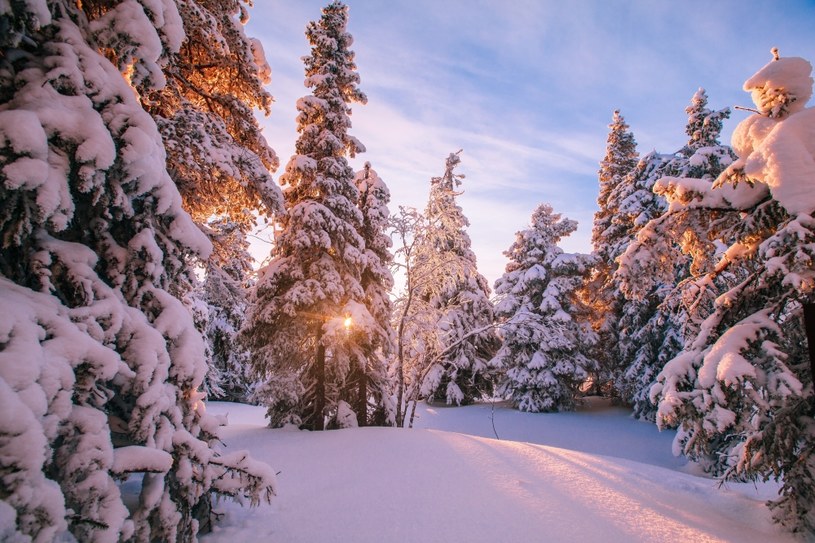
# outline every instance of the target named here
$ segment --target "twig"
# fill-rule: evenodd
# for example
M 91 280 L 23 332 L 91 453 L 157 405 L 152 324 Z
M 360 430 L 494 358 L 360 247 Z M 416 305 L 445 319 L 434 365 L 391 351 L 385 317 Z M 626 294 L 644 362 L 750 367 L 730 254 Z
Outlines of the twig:
M 495 425 L 495 397 L 494 392 L 491 399 L 491 415 L 490 415 L 493 431 L 497 440 L 501 440 L 497 432 Z
M 734 105 L 734 109 L 742 110 L 752 112 L 761 115 L 761 112 L 755 109 L 736 105 L 735 107 Z

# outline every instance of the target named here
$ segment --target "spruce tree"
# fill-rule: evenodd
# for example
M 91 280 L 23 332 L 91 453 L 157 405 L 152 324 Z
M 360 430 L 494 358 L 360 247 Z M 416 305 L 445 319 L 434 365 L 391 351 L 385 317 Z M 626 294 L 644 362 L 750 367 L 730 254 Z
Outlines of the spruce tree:
M 614 249 L 615 259 L 614 273 L 609 280 L 608 287 L 616 297 L 616 318 L 615 331 L 617 344 L 614 351 L 617 362 L 612 376 L 615 393 L 623 403 L 632 404 L 636 416 L 641 416 L 636 384 L 632 379 L 632 366 L 640 366 L 643 358 L 647 358 L 671 347 L 670 343 L 661 344 L 660 339 L 654 336 L 655 330 L 648 323 L 661 302 L 660 295 L 664 296 L 664 289 L 654 289 L 642 298 L 626 298 L 620 288 L 620 265 L 618 259 L 636 238 L 639 232 L 648 222 L 661 214 L 665 209 L 664 199 L 652 191 L 654 183 L 661 176 L 669 157 L 654 151 L 642 158 L 633 171 L 626 176 L 626 182 L 619 185 L 614 195 L 614 200 L 619 203 L 618 213 L 613 220 L 620 233 L 626 233 L 617 237 L 617 245 Z
M 229 0 L 218 2 L 188 0 L 178 3 L 183 40 L 163 63 L 163 75 L 167 83 L 159 88 L 145 88 L 144 107 L 154 118 L 160 130 L 167 152 L 170 173 L 182 196 L 184 206 L 199 225 L 207 225 L 215 218 L 234 232 L 235 226 L 245 234 L 255 227 L 256 215 L 267 217 L 282 210 L 282 195 L 269 174 L 278 167 L 278 158 L 266 142 L 254 113 L 255 109 L 269 115 L 272 98 L 263 86 L 270 82 L 270 71 L 260 42 L 245 35 L 242 25 L 249 20 L 244 0 Z M 240 243 L 237 249 L 237 256 L 232 254 L 230 243 L 223 243 L 216 225 L 211 237 L 216 253 L 237 257 L 243 252 Z
M 469 224 L 456 200 L 463 175 L 454 173 L 460 161 L 460 152 L 448 155 L 443 176 L 432 179 L 429 198 L 425 215 L 426 227 L 416 249 L 414 265 L 416 275 L 436 279 L 422 282 L 418 295 L 431 308 L 436 330 L 435 345 L 427 345 L 424 354 L 426 362 L 423 367 L 421 389 L 423 395 L 434 400 L 457 405 L 469 403 L 481 395 L 491 391 L 490 364 L 496 345 L 496 337 L 491 328 L 493 321 L 493 308 L 489 296 L 490 291 L 486 280 L 477 270 L 477 264 L 466 229 Z
M 506 372 L 498 392 L 511 400 L 519 410 L 532 412 L 569 410 L 574 408 L 579 388 L 594 368 L 594 363 L 587 355 L 597 338 L 587 322 L 580 322 L 583 311 L 576 295 L 590 271 L 593 260 L 589 255 L 565 254 L 556 244 L 577 229 L 577 223 L 554 213 L 550 205 L 543 204 L 533 212 L 530 228 L 516 233 L 516 240 L 505 254 L 510 260 L 504 275 L 497 280 L 495 288 L 499 300 L 496 306 L 496 316 L 501 324 L 503 343 L 495 358 L 496 363 Z
M 365 242 L 359 231 L 364 220 L 358 207 L 359 193 L 346 158 L 364 150 L 360 142 L 347 133 L 350 126 L 350 103 L 365 103 L 366 97 L 358 88 L 359 79 L 351 50 L 352 36 L 347 32 L 348 8 L 340 2 L 332 2 L 323 11 L 319 21 L 309 23 L 305 32 L 312 50 L 305 60 L 306 85 L 313 93 L 298 100 L 298 138 L 295 152 L 281 177 L 287 213 L 281 220 L 270 263 L 260 270 L 243 336 L 252 352 L 254 370 L 263 382 L 258 393 L 267 406 L 271 426 L 294 423 L 313 429 L 324 429 L 326 419 L 335 417 L 340 393 L 350 376 L 353 353 L 358 350 L 358 335 L 346 331 L 343 324 L 349 316 L 357 327 L 377 322 L 366 306 L 362 275 L 366 263 Z M 368 342 L 371 330 L 366 327 L 359 337 Z
M 246 36 L 243 27 L 249 18 L 243 0 L 212 2 L 190 1 L 178 2 L 180 19 L 184 34 L 180 46 L 166 57 L 161 69 L 167 83 L 159 88 L 145 87 L 143 105 L 156 121 L 166 148 L 170 175 L 181 193 L 183 206 L 213 243 L 213 254 L 203 265 L 205 272 L 203 283 L 194 294 L 192 304 L 202 308 L 199 326 L 208 340 L 207 352 L 210 370 L 205 387 L 211 398 L 246 401 L 254 387 L 248 374 L 248 353 L 237 341 L 237 332 L 242 326 L 247 303 L 245 290 L 253 262 L 247 250 L 247 235 L 255 226 L 258 217 L 266 220 L 283 212 L 282 194 L 270 175 L 278 167 L 278 158 L 266 142 L 253 111 L 258 110 L 268 115 L 272 98 L 263 86 L 270 82 L 270 73 L 260 42 Z
M 724 121 L 730 117 L 731 112 L 728 107 L 721 110 L 711 110 L 707 107 L 708 103 L 708 97 L 706 92 L 703 88 L 699 88 L 692 98 L 690 104 L 685 110 L 688 115 L 688 119 L 685 131 L 690 140 L 680 154 L 688 158 L 704 147 L 720 147 L 720 137 Z M 693 167 L 697 164 L 691 164 L 687 177 L 701 178 L 701 175 L 693 175 Z M 727 157 L 731 153 L 725 153 Z
M 722 173 L 712 187 L 703 191 L 696 181 L 673 180 L 675 194 L 694 191 L 693 200 L 678 200 L 671 206 L 729 210 L 740 217 L 720 232 L 726 247 L 711 270 L 692 282 L 699 292 L 724 273 L 732 278 L 712 304 L 712 310 L 682 353 L 667 363 L 651 393 L 659 402 L 658 423 L 679 425 L 676 444 L 687 456 L 704 461 L 711 472 L 723 474 L 724 478 L 774 478 L 782 480 L 780 499 L 772 504 L 777 519 L 795 530 L 815 534 L 815 446 L 815 397 L 803 323 L 803 306 L 813 303 L 815 276 L 815 199 L 811 187 L 815 172 L 815 149 L 809 136 L 815 129 L 815 108 L 804 109 L 812 93 L 812 66 L 802 58 L 776 58 L 744 83 L 760 112 L 740 122 L 733 135 L 734 149 L 739 158 Z
M 208 370 L 204 386 L 208 399 L 253 403 L 256 384 L 252 376 L 249 351 L 238 341 L 238 334 L 243 325 L 248 305 L 248 277 L 252 272 L 246 237 L 238 225 L 228 219 L 210 221 L 208 230 L 215 246 L 230 247 L 231 256 L 216 251 L 206 262 L 206 274 L 196 293 L 204 305 L 205 312 L 203 330 L 207 345 Z
M 623 299 L 613 282 L 613 275 L 617 267 L 616 258 L 620 256 L 631 239 L 631 224 L 621 210 L 625 198 L 631 191 L 639 156 L 634 137 L 618 109 L 614 113 L 607 140 L 606 153 L 598 171 L 599 193 L 597 202 L 599 209 L 595 214 L 592 235 L 592 242 L 596 259 L 595 267 L 582 295 L 585 300 L 590 301 L 592 323 L 600 338 L 598 344 L 604 346 L 596 352 L 594 357 L 600 366 L 595 376 L 596 385 L 608 390 L 608 386 L 619 374 L 623 365 L 620 354 L 617 327 L 621 315 Z
M 390 295 L 394 282 L 390 270 L 393 258 L 390 252 L 392 241 L 386 232 L 390 223 L 390 213 L 388 206 L 390 195 L 389 189 L 367 161 L 363 169 L 357 173 L 354 180 L 360 195 L 359 206 L 362 217 L 360 232 L 365 245 L 365 261 L 361 276 L 361 285 L 365 293 L 365 306 L 373 321 L 366 323 L 353 323 L 359 349 L 355 356 L 356 367 L 355 374 L 357 385 L 355 402 L 351 402 L 355 407 L 358 425 L 376 424 L 381 425 L 394 418 L 388 399 L 390 395 L 387 369 L 385 361 L 390 355 L 393 345 L 393 336 L 391 324 L 392 306 Z
M 628 235 L 627 228 L 615 221 L 622 205 L 622 195 L 628 190 L 626 186 L 631 180 L 628 175 L 633 172 L 639 161 L 639 156 L 633 134 L 621 114 L 618 109 L 614 113 L 607 140 L 606 153 L 600 164 L 598 175 L 599 187 L 598 204 L 599 210 L 595 213 L 592 234 L 592 242 L 598 257 L 606 266 L 612 266 L 614 260 L 620 251 L 620 243 L 624 245 Z
M 627 367 L 617 379 L 617 387 L 622 399 L 633 406 L 635 417 L 655 421 L 656 407 L 650 400 L 649 391 L 662 367 L 683 348 L 685 337 L 691 334 L 694 325 L 683 302 L 682 292 L 692 270 L 692 260 L 680 251 L 680 243 L 672 240 L 685 240 L 688 247 L 691 240 L 704 239 L 716 230 L 710 221 L 721 218 L 706 214 L 695 219 L 699 224 L 692 224 L 686 214 L 667 212 L 664 187 L 673 178 L 695 178 L 708 187 L 734 156 L 731 149 L 718 141 L 723 119 L 729 118 L 729 109 L 713 111 L 707 108 L 707 94 L 699 88 L 686 109 L 688 120 L 685 131 L 689 137 L 688 143 L 672 155 L 649 154 L 638 166 L 635 178 L 641 192 L 632 194 L 627 207 L 637 215 L 632 232 L 635 236 L 622 256 L 614 280 L 625 297 L 619 328 L 621 353 Z M 656 274 L 643 270 L 649 266 L 662 269 Z M 693 309 L 697 314 L 704 311 L 707 304 Z M 671 253 L 664 253 L 665 244 L 671 245 Z M 697 273 L 701 262 L 697 262 L 693 272 Z
M 17 535 L 43 541 L 53 539 L 67 527 L 79 541 L 192 541 L 209 522 L 211 495 L 247 497 L 254 503 L 272 496 L 275 475 L 268 467 L 255 463 L 243 452 L 221 456 L 215 445 L 218 423 L 205 414 L 199 389 L 205 374 L 204 344 L 182 299 L 193 287 L 192 261 L 208 256 L 211 245 L 181 206 L 181 198 L 166 169 L 163 144 L 155 123 L 140 105 L 141 90 L 164 85 L 161 66 L 183 36 L 175 4 L 163 4 L 163 10 L 147 10 L 135 2 L 108 3 L 55 1 L 46 3 L 17 3 L 0 15 L 3 32 L 0 88 L 0 297 L 4 310 L 0 316 L 0 448 L 3 509 L 14 509 Z M 125 506 L 116 480 L 142 474 L 141 496 L 131 511 Z

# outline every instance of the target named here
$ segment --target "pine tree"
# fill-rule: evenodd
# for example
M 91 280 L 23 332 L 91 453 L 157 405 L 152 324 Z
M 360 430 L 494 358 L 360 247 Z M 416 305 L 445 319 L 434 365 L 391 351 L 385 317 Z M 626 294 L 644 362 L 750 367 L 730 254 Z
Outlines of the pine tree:
M 254 113 L 255 108 L 268 115 L 272 98 L 262 85 L 270 83 L 270 72 L 260 42 L 245 35 L 242 25 L 249 20 L 243 0 L 212 2 L 186 0 L 178 2 L 179 12 L 185 37 L 175 53 L 168 56 L 162 68 L 167 83 L 159 88 L 145 89 L 144 107 L 155 119 L 166 147 L 171 176 L 181 192 L 184 205 L 198 225 L 207 225 L 214 218 L 246 233 L 255 227 L 255 214 L 267 217 L 282 210 L 282 195 L 269 173 L 278 167 L 278 158 L 266 142 Z M 223 244 L 217 230 L 211 238 L 217 252 L 233 256 L 229 244 Z
M 634 171 L 639 161 L 639 155 L 636 148 L 636 141 L 621 113 L 617 109 L 614 113 L 607 141 L 606 154 L 600 165 L 598 174 L 599 186 L 598 204 L 599 210 L 595 213 L 592 234 L 592 242 L 598 257 L 610 267 L 620 250 L 620 243 L 625 244 L 628 234 L 627 230 L 614 221 L 619 212 L 622 202 L 621 194 L 630 182 L 629 174 Z
M 510 260 L 504 275 L 497 280 L 495 288 L 499 300 L 496 306 L 496 315 L 502 324 L 503 343 L 494 361 L 507 372 L 498 392 L 509 398 L 519 410 L 532 412 L 569 410 L 574 408 L 579 388 L 594 368 L 594 362 L 585 355 L 597 339 L 587 322 L 578 322 L 579 316 L 583 311 L 575 293 L 591 270 L 592 258 L 586 255 L 564 253 L 556 244 L 577 229 L 577 223 L 554 213 L 550 205 L 543 204 L 533 212 L 530 228 L 516 233 L 516 240 L 505 254 Z
M 659 401 L 658 422 L 679 425 L 677 444 L 688 457 L 705 461 L 710 470 L 727 478 L 781 478 L 781 498 L 772 505 L 777 519 L 795 530 L 815 534 L 815 434 L 813 378 L 806 351 L 803 324 L 803 305 L 812 303 L 815 280 L 815 199 L 810 187 L 815 174 L 815 149 L 809 136 L 815 129 L 815 108 L 804 109 L 812 93 L 812 66 L 802 58 L 786 58 L 772 61 L 744 83 L 760 112 L 742 121 L 733 134 L 734 149 L 738 157 L 707 191 L 692 183 L 686 188 L 697 194 L 685 207 L 728 208 L 741 216 L 721 232 L 727 246 L 713 269 L 693 282 L 702 290 L 718 276 L 728 273 L 732 279 L 712 304 L 712 310 L 687 348 L 666 365 L 651 393 Z M 677 192 L 684 187 L 682 180 L 674 180 Z
M 606 154 L 600 165 L 598 176 L 599 183 L 598 210 L 594 216 L 592 240 L 596 262 L 590 279 L 581 295 L 590 305 L 593 326 L 599 335 L 598 345 L 604 346 L 593 355 L 599 365 L 598 371 L 594 378 L 597 386 L 605 388 L 620 374 L 623 363 L 620 359 L 617 325 L 621 316 L 623 300 L 613 282 L 613 275 L 617 267 L 616 261 L 631 239 L 630 221 L 620 221 L 624 216 L 621 211 L 624 198 L 630 194 L 634 181 L 634 171 L 638 164 L 638 155 L 635 138 L 618 109 L 614 113 L 607 141 Z
M 138 89 L 159 88 L 164 83 L 161 66 L 171 48 L 181 43 L 180 18 L 173 4 L 162 4 L 162 10 L 145 10 L 136 2 L 107 3 L 54 1 L 48 3 L 20 2 L 1 14 L 3 64 L 0 70 L 0 207 L 0 297 L 4 310 L 0 318 L 0 448 L 3 509 L 14 509 L 18 535 L 44 541 L 52 539 L 67 527 L 80 541 L 192 541 L 208 522 L 211 494 L 269 500 L 274 488 L 274 473 L 242 452 L 223 456 L 215 449 L 217 422 L 204 413 L 199 390 L 205 372 L 204 343 L 195 328 L 190 311 L 179 299 L 192 289 L 194 258 L 206 258 L 211 246 L 181 207 L 181 198 L 167 172 L 162 141 L 154 122 L 139 103 Z M 125 506 L 115 481 L 137 473 L 144 474 L 140 500 L 131 512 Z
M 715 111 L 708 108 L 708 96 L 703 88 L 699 88 L 692 98 L 691 103 L 685 110 L 688 115 L 688 119 L 685 131 L 690 140 L 680 154 L 686 157 L 692 156 L 699 150 L 706 147 L 720 147 L 720 137 L 724 121 L 729 118 L 731 113 L 729 108 Z M 689 171 L 684 177 L 702 178 L 702 175 L 694 175 L 693 167 L 700 165 L 698 162 L 689 164 Z M 728 158 L 732 153 L 724 153 Z
M 246 401 L 253 387 L 248 374 L 248 352 L 237 343 L 236 334 L 241 327 L 247 303 L 245 287 L 252 269 L 252 258 L 247 249 L 247 234 L 254 228 L 258 217 L 267 220 L 283 211 L 282 194 L 269 173 L 278 167 L 278 158 L 266 142 L 254 114 L 255 108 L 268 115 L 272 98 L 262 86 L 270 82 L 270 73 L 260 42 L 246 36 L 243 29 L 248 17 L 243 1 L 204 2 L 188 0 L 177 3 L 185 37 L 176 52 L 167 56 L 161 70 L 167 83 L 159 88 L 145 88 L 143 105 L 156 121 L 167 151 L 170 175 L 181 193 L 183 205 L 213 244 L 213 254 L 203 266 L 206 273 L 203 284 L 195 295 L 203 306 L 199 327 L 207 338 L 210 373 L 205 384 L 211 398 Z
M 457 405 L 469 403 L 482 394 L 490 391 L 489 367 L 496 345 L 496 338 L 491 329 L 493 321 L 493 308 L 489 298 L 489 287 L 484 277 L 478 273 L 475 254 L 471 250 L 470 239 L 465 230 L 469 223 L 456 201 L 456 190 L 464 176 L 454 172 L 460 161 L 460 152 L 450 154 L 446 161 L 444 176 L 432 178 L 429 200 L 425 214 L 426 226 L 415 253 L 414 269 L 418 276 L 436 278 L 422 283 L 418 296 L 432 309 L 432 316 L 437 332 L 434 345 L 426 345 L 422 373 L 421 394 L 435 400 Z
M 706 238 L 714 229 L 710 223 L 712 216 L 696 217 L 702 223 L 692 226 L 683 215 L 667 211 L 663 187 L 672 178 L 696 178 L 710 184 L 734 157 L 731 149 L 718 143 L 723 119 L 729 118 L 729 108 L 713 112 L 707 108 L 707 96 L 703 89 L 698 89 L 686 110 L 688 117 L 686 129 L 689 142 L 673 155 L 650 154 L 638 165 L 635 184 L 646 197 L 638 197 L 635 192 L 628 207 L 637 215 L 632 232 L 636 238 L 630 243 L 621 257 L 614 281 L 625 297 L 619 328 L 622 359 L 628 364 L 625 370 L 617 379 L 617 387 L 623 401 L 631 404 L 637 418 L 654 421 L 657 407 L 650 401 L 649 391 L 664 364 L 682 350 L 685 336 L 692 333 L 693 321 L 689 322 L 687 308 L 681 303 L 685 280 L 692 274 L 689 258 L 681 250 L 675 239 L 693 240 Z M 664 254 L 664 249 L 655 249 L 654 244 L 672 244 L 672 253 Z M 662 268 L 658 274 L 644 272 L 646 266 Z M 643 169 L 643 163 L 651 165 Z
M 204 330 L 207 347 L 208 370 L 204 386 L 208 398 L 212 399 L 239 402 L 253 402 L 256 384 L 252 376 L 249 352 L 238 342 L 238 334 L 243 325 L 248 303 L 247 278 L 252 271 L 250 265 L 252 258 L 248 252 L 248 241 L 239 226 L 227 219 L 211 221 L 208 227 L 211 239 L 215 239 L 215 246 L 230 247 L 230 253 L 238 257 L 216 252 L 207 261 L 206 274 L 197 294 L 205 305 Z
M 654 151 L 642 158 L 632 172 L 626 176 L 626 182 L 619 184 L 613 201 L 619 202 L 619 209 L 613 221 L 617 226 L 618 231 L 626 233 L 617 237 L 617 245 L 614 249 L 615 259 L 614 273 L 607 284 L 616 297 L 616 319 L 615 331 L 617 343 L 614 351 L 617 362 L 612 376 L 615 393 L 623 403 L 633 405 L 635 416 L 645 416 L 639 392 L 637 376 L 643 369 L 644 361 L 676 348 L 671 341 L 663 343 L 660 331 L 662 323 L 650 321 L 658 308 L 665 290 L 658 285 L 641 298 L 626 297 L 620 287 L 621 263 L 617 260 L 635 240 L 640 230 L 651 220 L 659 216 L 665 209 L 664 199 L 652 191 L 656 180 L 662 176 L 669 157 Z
M 340 2 L 333 2 L 323 9 L 321 20 L 307 24 L 306 35 L 311 45 L 311 54 L 305 58 L 306 86 L 313 89 L 312 94 L 298 100 L 298 137 L 295 155 L 291 158 L 282 177 L 287 215 L 281 219 L 270 263 L 260 270 L 243 336 L 252 352 L 254 370 L 264 382 L 258 392 L 266 402 L 271 426 L 294 423 L 313 429 L 323 429 L 326 417 L 335 417 L 340 392 L 350 375 L 352 353 L 358 350 L 357 341 L 369 341 L 371 330 L 368 325 L 378 325 L 366 306 L 362 275 L 366 263 L 365 242 L 359 231 L 364 220 L 358 207 L 359 193 L 346 158 L 364 150 L 360 142 L 348 134 L 350 103 L 365 103 L 366 97 L 358 88 L 359 78 L 350 48 L 352 37 L 347 31 L 348 8 Z M 365 333 L 348 334 L 343 324 L 349 316 Z
M 388 419 L 393 420 L 393 408 L 387 402 L 390 396 L 387 369 L 385 361 L 393 347 L 393 335 L 391 326 L 392 310 L 390 295 L 394 283 L 390 268 L 393 258 L 390 252 L 391 240 L 386 232 L 389 226 L 390 214 L 388 207 L 390 193 L 387 186 L 366 161 L 363 170 L 357 173 L 354 180 L 360 195 L 359 206 L 362 217 L 360 233 L 365 245 L 365 262 L 361 275 L 361 285 L 365 293 L 365 306 L 374 321 L 367 323 L 355 323 L 355 333 L 360 334 L 358 345 L 360 349 L 355 358 L 357 365 L 357 392 L 355 405 L 358 425 L 364 426 L 370 423 L 381 425 Z M 368 405 L 373 398 L 373 406 Z

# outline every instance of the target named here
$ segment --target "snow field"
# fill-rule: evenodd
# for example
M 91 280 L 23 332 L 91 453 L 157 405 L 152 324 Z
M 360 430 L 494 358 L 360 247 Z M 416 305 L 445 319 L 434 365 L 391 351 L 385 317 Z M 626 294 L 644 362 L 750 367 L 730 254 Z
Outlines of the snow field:
M 683 461 L 670 456 L 671 432 L 659 433 L 653 425 L 629 419 L 626 411 L 594 399 L 577 413 L 543 415 L 520 413 L 500 405 L 494 410 L 495 424 L 502 440 L 496 440 L 492 431 L 492 406 L 483 404 L 461 408 L 419 407 L 417 429 L 366 428 L 321 432 L 265 429 L 262 408 L 215 402 L 208 404 L 210 414 L 229 414 L 230 425 L 222 430 L 227 450 L 249 449 L 254 458 L 268 462 L 278 471 L 279 494 L 272 505 L 252 510 L 222 503 L 226 515 L 213 533 L 202 537 L 202 541 L 368 542 L 449 541 L 487 542 L 504 541 L 592 541 L 615 542 L 647 541 L 740 542 L 795 541 L 772 523 L 764 502 L 772 488 L 741 485 L 719 489 L 717 481 L 689 474 Z M 538 442 L 514 441 L 514 437 Z

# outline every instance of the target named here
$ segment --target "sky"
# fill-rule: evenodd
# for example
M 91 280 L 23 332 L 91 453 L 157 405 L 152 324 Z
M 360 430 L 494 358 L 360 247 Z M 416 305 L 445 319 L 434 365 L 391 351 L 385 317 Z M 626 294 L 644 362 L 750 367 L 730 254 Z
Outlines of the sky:
M 459 203 L 471 224 L 468 230 L 481 272 L 492 284 L 503 272 L 507 261 L 504 254 L 539 203 L 550 203 L 556 212 L 579 223 L 578 231 L 560 243 L 566 252 L 591 252 L 591 228 L 598 190 L 597 175 L 614 109 L 619 109 L 633 132 L 640 152 L 675 153 L 686 141 L 684 111 L 699 86 L 708 92 L 710 109 L 752 105 L 749 94 L 742 90 L 742 83 L 772 58 L 770 49 L 778 46 L 781 56 L 801 56 L 815 63 L 815 0 L 736 1 L 580 0 L 349 0 L 349 32 L 353 35 L 357 69 L 369 103 L 352 105 L 352 133 L 368 150 L 349 161 L 356 171 L 368 160 L 390 188 L 392 213 L 401 205 L 424 210 L 432 177 L 442 175 L 447 154 L 463 149 L 460 169 L 465 176 Z M 327 0 L 256 0 L 245 32 L 262 42 L 273 77 L 268 89 L 275 99 L 270 116 L 261 119 L 265 137 L 280 159 L 279 177 L 293 153 L 296 140 L 296 100 L 305 94 L 302 57 L 310 52 L 303 32 L 308 21 L 318 19 Z M 735 110 L 724 128 L 723 142 L 728 143 L 733 128 L 750 113 Z M 267 255 L 271 244 L 257 240 L 252 251 L 260 259 Z

